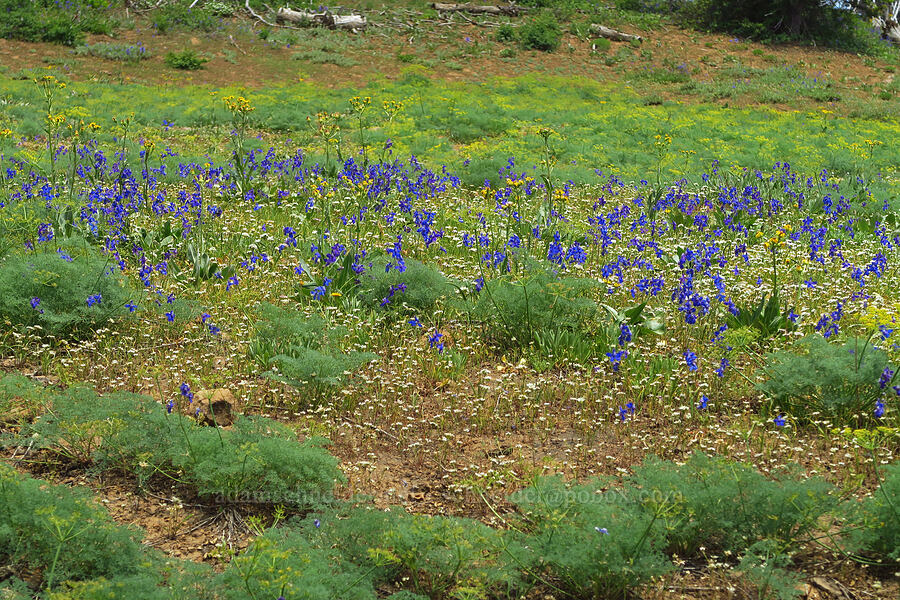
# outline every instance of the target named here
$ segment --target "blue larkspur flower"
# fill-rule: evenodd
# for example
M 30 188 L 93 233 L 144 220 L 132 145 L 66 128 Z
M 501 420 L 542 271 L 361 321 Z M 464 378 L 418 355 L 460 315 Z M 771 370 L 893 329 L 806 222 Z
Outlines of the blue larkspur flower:
M 698 359 L 696 354 L 690 350 L 686 350 L 683 354 L 685 362 L 689 368 L 690 371 L 697 371 L 698 367 L 697 362 Z

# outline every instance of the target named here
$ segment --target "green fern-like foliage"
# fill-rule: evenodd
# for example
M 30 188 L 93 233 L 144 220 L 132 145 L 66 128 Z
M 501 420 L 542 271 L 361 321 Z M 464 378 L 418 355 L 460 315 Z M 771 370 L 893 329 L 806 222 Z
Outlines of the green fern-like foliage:
M 871 557 L 878 561 L 889 562 L 900 562 L 900 463 L 886 466 L 883 472 L 884 478 L 879 488 L 863 502 L 862 510 L 854 510 L 848 514 L 849 520 L 860 526 L 851 537 L 852 550 Z
M 636 469 L 625 492 L 644 505 L 646 509 L 663 514 L 669 551 L 683 557 L 699 556 L 701 546 L 712 552 L 729 551 L 736 555 L 760 541 L 775 540 L 784 548 L 795 547 L 816 528 L 821 517 L 836 506 L 837 500 L 830 485 L 821 479 L 802 479 L 787 470 L 780 478 L 769 479 L 750 466 L 696 452 L 683 466 L 652 458 Z
M 72 247 L 60 250 L 10 255 L 0 266 L 0 319 L 13 327 L 36 325 L 45 333 L 57 336 L 76 336 L 85 334 L 126 311 L 125 306 L 132 295 L 115 263 L 99 255 L 89 247 L 77 248 Z
M 340 327 L 329 327 L 319 315 L 306 315 L 290 309 L 283 308 L 267 303 L 262 303 L 258 308 L 259 319 L 255 326 L 255 342 L 266 346 L 276 353 L 281 353 L 291 346 L 318 347 L 324 345 L 329 345 L 339 339 L 346 334 L 346 328 Z
M 49 399 L 47 413 L 22 429 L 16 443 L 26 439 L 35 447 L 42 448 L 82 465 L 134 474 L 141 483 L 154 473 L 165 473 L 193 486 L 199 495 L 223 503 L 277 504 L 294 507 L 320 506 L 331 499 L 335 483 L 343 480 L 337 460 L 323 448 L 323 440 L 315 439 L 298 442 L 294 433 L 285 426 L 269 419 L 238 417 L 231 430 L 202 426 L 192 419 L 175 412 L 169 414 L 163 406 L 149 398 L 125 393 L 101 396 L 89 388 L 75 387 L 57 393 Z
M 350 352 L 342 353 L 330 348 L 325 351 L 301 347 L 293 347 L 285 354 L 276 355 L 273 360 L 279 371 L 266 373 L 272 378 L 298 388 L 310 386 L 319 390 L 338 387 L 346 381 L 347 373 L 376 359 L 378 355 L 368 352 Z
M 316 315 L 306 316 L 298 312 L 263 303 L 259 308 L 260 319 L 255 326 L 256 335 L 249 349 L 250 356 L 262 366 L 268 369 L 267 376 L 297 388 L 309 387 L 319 392 L 337 388 L 345 383 L 348 373 L 377 358 L 374 353 L 353 351 L 343 352 L 338 345 L 341 338 L 348 334 L 345 327 L 329 327 L 322 318 Z
M 853 338 L 842 344 L 832 344 L 819 335 L 811 335 L 799 340 L 797 351 L 780 351 L 768 357 L 769 364 L 766 369 L 769 379 L 758 387 L 785 411 L 800 420 L 820 418 L 832 419 L 834 425 L 863 425 L 871 419 L 876 402 L 882 394 L 879 384 L 879 379 L 888 361 L 886 354 L 863 339 Z
M 427 314 L 434 310 L 438 303 L 454 293 L 453 283 L 433 267 L 411 258 L 405 260 L 406 269 L 402 272 L 396 269 L 386 270 L 387 261 L 383 258 L 375 261 L 370 269 L 365 272 L 361 278 L 358 294 L 363 305 L 373 310 L 383 310 L 393 312 Z
M 378 547 L 373 550 L 374 555 L 399 567 L 401 580 L 408 577 L 413 585 L 413 591 L 431 597 L 464 597 L 477 598 L 500 597 L 516 597 L 515 591 L 523 588 L 521 576 L 503 552 L 502 536 L 500 532 L 471 519 L 413 514 L 397 511 L 380 538 Z
M 508 558 L 506 551 L 512 542 L 505 537 L 506 533 L 469 519 L 411 514 L 397 507 L 385 512 L 370 506 L 343 505 L 312 515 L 285 528 L 284 539 L 301 539 L 328 554 L 330 561 L 342 571 L 364 570 L 368 580 L 378 588 L 405 588 L 408 598 L 515 598 L 527 587 L 518 564 Z
M 39 574 L 40 580 L 27 583 L 14 577 L 0 581 L 0 597 L 25 600 L 36 597 L 36 586 L 44 592 L 40 597 L 51 597 L 55 600 L 124 600 L 138 598 L 149 600 L 201 599 L 212 600 L 221 594 L 208 566 L 166 558 L 141 544 L 141 534 L 134 528 L 117 524 L 100 505 L 93 501 L 83 489 L 54 485 L 16 473 L 11 467 L 0 464 L 0 561 L 17 573 L 27 570 Z
M 335 483 L 344 479 L 337 466 L 339 461 L 322 448 L 325 440 L 313 438 L 298 443 L 294 432 L 269 418 L 238 418 L 230 432 L 208 427 L 195 427 L 184 443 L 178 445 L 171 461 L 184 472 L 201 496 L 209 497 L 223 503 L 246 503 L 300 507 L 318 507 L 330 501 Z
M 43 387 L 33 380 L 19 374 L 8 374 L 0 378 L 0 421 L 24 420 L 29 421 L 36 417 L 47 398 Z
M 54 581 L 95 579 L 101 577 L 109 578 L 138 573 L 140 564 L 145 560 L 138 533 L 134 530 L 116 525 L 108 515 L 88 498 L 86 494 L 62 487 L 48 486 L 42 482 L 18 474 L 10 467 L 0 463 L 0 560 L 5 564 L 16 564 L 49 569 L 44 574 L 45 583 L 49 585 L 50 569 L 55 561 Z M 58 547 L 64 547 L 66 551 L 57 553 Z
M 490 326 L 499 341 L 508 345 L 526 346 L 539 335 L 558 330 L 578 331 L 597 311 L 597 304 L 586 295 L 597 285 L 591 280 L 559 276 L 551 272 L 537 272 L 520 281 L 513 281 L 505 278 L 488 281 L 480 293 L 471 311 L 475 318 Z
M 295 598 L 309 600 L 375 600 L 377 596 L 373 585 L 371 572 L 365 571 L 359 566 L 339 560 L 334 551 L 316 544 L 308 535 L 292 528 L 273 528 L 253 541 L 246 550 L 235 558 L 220 578 L 226 591 L 222 597 L 228 600 L 244 600 L 248 598 L 270 598 L 274 592 L 286 598 Z
M 568 486 L 559 478 L 545 478 L 537 481 L 533 486 L 513 495 L 510 499 L 526 517 L 524 527 L 529 535 L 520 542 L 517 561 L 529 566 L 529 571 L 541 574 L 554 580 L 575 598 L 626 598 L 628 592 L 655 577 L 670 571 L 673 567 L 662 551 L 666 545 L 662 523 L 639 503 L 613 491 L 600 493 L 607 486 L 596 480 L 577 486 Z

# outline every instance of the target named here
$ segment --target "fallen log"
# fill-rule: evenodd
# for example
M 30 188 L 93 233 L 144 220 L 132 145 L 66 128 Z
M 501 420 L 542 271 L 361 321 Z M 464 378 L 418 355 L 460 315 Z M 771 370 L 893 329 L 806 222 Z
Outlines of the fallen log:
M 443 3 L 433 2 L 432 7 L 441 12 L 466 12 L 474 14 L 485 14 L 496 15 L 517 16 L 522 13 L 527 12 L 527 8 L 514 5 L 502 5 L 498 6 L 488 5 L 475 5 L 471 3 Z
M 281 21 L 286 21 L 304 26 L 322 26 L 334 29 L 364 29 L 367 25 L 366 17 L 359 15 L 335 15 L 328 12 L 316 13 L 301 11 L 297 11 L 286 7 L 282 7 L 277 11 L 276 18 Z
M 629 34 L 622 32 L 597 24 L 591 24 L 590 29 L 591 33 L 598 35 L 604 38 L 616 41 L 624 41 L 629 42 L 633 41 L 642 42 L 643 38 L 637 35 Z

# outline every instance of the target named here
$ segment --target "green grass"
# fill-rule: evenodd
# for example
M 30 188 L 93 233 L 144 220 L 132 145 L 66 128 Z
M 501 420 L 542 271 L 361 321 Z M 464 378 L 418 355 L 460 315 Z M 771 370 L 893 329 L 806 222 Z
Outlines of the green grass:
M 347 98 L 359 93 L 373 96 L 373 107 L 388 99 L 402 101 L 403 108 L 390 123 L 379 124 L 375 111 L 368 113 L 369 143 L 375 148 L 391 138 L 394 156 L 414 155 L 434 165 L 447 164 L 467 182 L 480 183 L 486 177 L 493 178 L 511 156 L 525 169 L 540 162 L 541 141 L 535 130 L 544 125 L 559 133 L 551 138 L 558 177 L 579 182 L 596 181 L 595 168 L 635 181 L 658 168 L 669 179 L 702 172 L 715 158 L 728 165 L 764 169 L 786 156 L 795 157 L 792 164 L 802 171 L 824 167 L 842 174 L 863 167 L 888 174 L 898 172 L 900 147 L 888 143 L 869 152 L 865 140 L 896 139 L 900 134 L 897 116 L 888 112 L 890 102 L 875 99 L 853 104 L 855 119 L 842 118 L 814 109 L 802 112 L 726 107 L 708 103 L 672 105 L 649 103 L 631 86 L 614 86 L 585 79 L 527 75 L 482 84 L 434 81 L 420 75 L 421 67 L 412 67 L 397 81 L 376 80 L 360 90 L 328 89 L 311 82 L 284 84 L 249 94 L 254 106 L 252 128 L 290 132 L 295 140 L 308 135 L 307 118 L 321 111 L 347 112 Z M 228 114 L 209 94 L 215 90 L 199 87 L 174 88 L 73 82 L 63 108 L 104 125 L 103 135 L 111 137 L 115 130 L 109 116 L 133 111 L 142 136 L 152 136 L 182 152 L 191 152 L 190 143 L 181 134 L 167 137 L 159 126 L 165 118 L 179 127 L 199 128 L 195 136 L 227 126 Z M 765 101 L 778 102 L 800 90 L 817 106 L 827 107 L 829 84 L 793 79 L 794 73 L 777 67 L 770 72 L 748 72 L 754 77 L 769 78 L 772 82 L 749 87 L 742 83 L 685 84 L 710 98 L 739 99 L 742 94 L 757 94 Z M 7 79 L 2 80 L 11 103 L 0 107 L 0 113 L 16 135 L 34 136 L 44 127 L 34 116 L 41 101 L 32 83 Z M 661 162 L 652 149 L 656 134 L 669 134 L 673 140 Z M 343 126 L 350 132 L 356 127 L 348 121 Z M 345 134 L 347 145 L 355 138 Z M 220 95 L 234 92 L 225 88 Z

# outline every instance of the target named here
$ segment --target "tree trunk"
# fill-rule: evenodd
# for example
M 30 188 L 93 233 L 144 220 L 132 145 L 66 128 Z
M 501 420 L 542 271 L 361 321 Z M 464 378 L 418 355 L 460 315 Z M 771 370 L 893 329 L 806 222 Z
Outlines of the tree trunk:
M 591 24 L 590 29 L 591 33 L 601 36 L 601 37 L 616 41 L 625 41 L 629 42 L 633 41 L 642 42 L 643 38 L 637 35 L 629 34 L 614 30 L 599 24 Z
M 296 11 L 282 6 L 277 13 L 277 19 L 281 21 L 286 21 L 303 26 L 322 26 L 334 29 L 364 29 L 367 25 L 366 17 L 358 15 L 334 15 L 328 12 L 319 13 L 315 13 L 303 11 Z
M 471 3 L 453 4 L 455 3 L 440 3 L 436 2 L 431 4 L 434 9 L 443 12 L 466 12 L 476 14 L 505 15 L 510 16 L 517 16 L 522 13 L 527 11 L 527 8 L 514 5 L 503 5 L 499 6 L 487 5 L 475 5 Z

